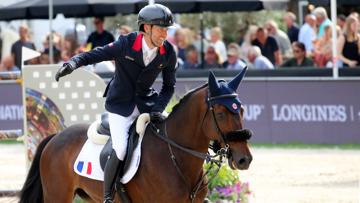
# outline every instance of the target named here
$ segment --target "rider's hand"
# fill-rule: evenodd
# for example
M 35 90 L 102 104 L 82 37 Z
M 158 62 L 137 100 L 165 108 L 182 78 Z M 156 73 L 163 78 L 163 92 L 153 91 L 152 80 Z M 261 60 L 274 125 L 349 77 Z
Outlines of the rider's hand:
M 60 69 L 58 71 L 55 76 L 56 81 L 59 81 L 59 78 L 69 74 L 77 68 L 76 63 L 74 61 L 71 61 L 64 63 Z
M 159 123 L 163 122 L 166 118 L 161 112 L 151 112 L 150 115 L 150 121 L 154 123 Z

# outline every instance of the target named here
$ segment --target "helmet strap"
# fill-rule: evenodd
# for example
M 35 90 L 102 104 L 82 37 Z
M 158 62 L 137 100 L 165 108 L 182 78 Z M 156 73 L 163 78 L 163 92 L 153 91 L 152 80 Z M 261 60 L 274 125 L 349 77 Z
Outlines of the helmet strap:
M 149 32 L 150 36 L 149 35 L 150 39 L 150 40 L 153 46 L 156 47 L 157 47 L 153 41 L 152 38 L 152 33 L 153 25 L 151 25 L 150 34 Z
M 150 27 L 151 25 L 149 32 L 146 32 L 144 29 L 144 34 L 147 35 L 147 36 L 150 40 L 150 42 L 153 47 L 157 47 L 152 38 L 152 32 L 153 26 L 151 23 Z

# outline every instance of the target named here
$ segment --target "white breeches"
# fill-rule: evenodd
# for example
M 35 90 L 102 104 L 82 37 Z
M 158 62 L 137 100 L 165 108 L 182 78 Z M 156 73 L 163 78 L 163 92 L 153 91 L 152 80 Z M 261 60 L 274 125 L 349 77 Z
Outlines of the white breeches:
M 109 116 L 109 124 L 112 140 L 112 145 L 115 152 L 119 160 L 124 160 L 126 153 L 128 139 L 129 135 L 128 132 L 130 127 L 133 122 L 137 117 L 140 113 L 136 106 L 135 108 L 131 115 L 127 117 L 121 116 L 121 115 L 108 112 Z

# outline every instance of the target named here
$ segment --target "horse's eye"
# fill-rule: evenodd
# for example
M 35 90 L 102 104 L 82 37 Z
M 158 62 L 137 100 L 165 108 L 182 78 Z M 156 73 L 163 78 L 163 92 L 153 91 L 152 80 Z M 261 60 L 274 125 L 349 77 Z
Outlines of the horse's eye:
M 217 112 L 216 115 L 217 118 L 220 119 L 224 119 L 226 116 L 225 112 Z
M 241 118 L 240 115 L 241 114 L 235 114 L 234 116 L 236 120 L 239 120 Z

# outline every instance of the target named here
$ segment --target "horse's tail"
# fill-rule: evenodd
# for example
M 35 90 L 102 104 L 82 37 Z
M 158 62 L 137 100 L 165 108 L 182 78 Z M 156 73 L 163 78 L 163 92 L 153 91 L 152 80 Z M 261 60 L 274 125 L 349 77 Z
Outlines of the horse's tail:
M 19 196 L 20 200 L 19 203 L 42 203 L 43 201 L 43 193 L 41 180 L 40 175 L 40 171 L 39 167 L 40 163 L 40 158 L 44 148 L 54 135 L 50 135 L 41 141 L 37 148 L 36 152 L 29 171 L 26 179 L 22 189 L 21 190 Z

